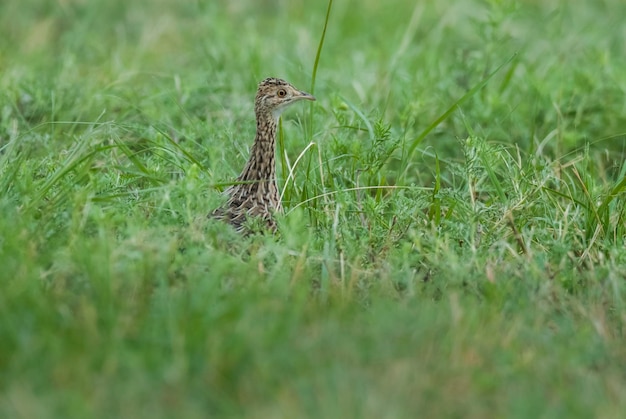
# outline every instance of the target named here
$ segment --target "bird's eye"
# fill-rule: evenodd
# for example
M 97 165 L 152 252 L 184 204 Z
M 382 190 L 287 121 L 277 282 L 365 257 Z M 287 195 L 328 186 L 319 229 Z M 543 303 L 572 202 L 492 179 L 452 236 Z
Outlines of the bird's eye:
M 282 89 L 278 90 L 277 95 L 282 98 L 286 96 L 287 92 L 285 91 L 287 90 Z

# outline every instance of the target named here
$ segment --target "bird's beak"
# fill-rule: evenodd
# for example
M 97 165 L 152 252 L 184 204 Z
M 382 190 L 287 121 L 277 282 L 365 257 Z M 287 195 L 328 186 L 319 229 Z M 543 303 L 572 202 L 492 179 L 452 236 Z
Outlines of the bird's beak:
M 303 91 L 298 91 L 300 100 L 301 99 L 304 99 L 312 101 L 315 101 L 316 99 L 314 96 L 310 94 Z

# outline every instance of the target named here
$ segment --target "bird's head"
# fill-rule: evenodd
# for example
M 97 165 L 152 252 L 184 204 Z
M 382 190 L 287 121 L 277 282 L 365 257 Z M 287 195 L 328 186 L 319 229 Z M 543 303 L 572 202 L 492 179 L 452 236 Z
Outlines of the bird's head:
M 270 113 L 276 120 L 285 108 L 298 101 L 303 100 L 315 101 L 315 97 L 310 94 L 299 90 L 289 83 L 284 80 L 276 78 L 267 78 L 259 83 L 255 103 L 255 111 L 257 115 L 261 113 Z

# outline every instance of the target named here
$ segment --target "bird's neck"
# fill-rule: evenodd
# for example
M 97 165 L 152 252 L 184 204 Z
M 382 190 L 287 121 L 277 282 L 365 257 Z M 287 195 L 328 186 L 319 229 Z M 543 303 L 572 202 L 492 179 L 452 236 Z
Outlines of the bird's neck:
M 240 181 L 274 181 L 275 177 L 275 145 L 277 125 L 277 118 L 270 113 L 257 114 L 257 121 L 256 134 L 250 157 L 243 171 L 239 177 Z

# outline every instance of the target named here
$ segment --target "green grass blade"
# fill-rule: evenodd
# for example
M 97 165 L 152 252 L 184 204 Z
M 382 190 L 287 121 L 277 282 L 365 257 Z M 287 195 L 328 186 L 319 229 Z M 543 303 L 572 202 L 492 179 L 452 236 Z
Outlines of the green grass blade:
M 413 154 L 415 150 L 428 134 L 435 128 L 449 117 L 460 105 L 473 96 L 484 87 L 488 84 L 488 83 L 501 69 L 507 65 L 517 57 L 517 53 L 508 58 L 509 59 L 499 66 L 480 82 L 475 85 L 456 101 L 441 115 L 421 132 L 410 144 L 406 152 L 404 160 L 408 162 L 412 159 Z M 404 164 L 405 168 L 406 166 L 408 170 L 408 165 Z M 404 177 L 405 173 L 401 176 Z

